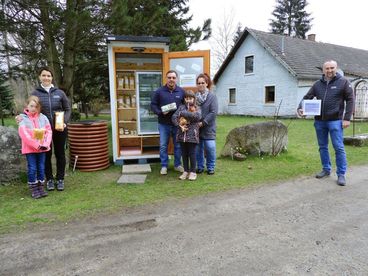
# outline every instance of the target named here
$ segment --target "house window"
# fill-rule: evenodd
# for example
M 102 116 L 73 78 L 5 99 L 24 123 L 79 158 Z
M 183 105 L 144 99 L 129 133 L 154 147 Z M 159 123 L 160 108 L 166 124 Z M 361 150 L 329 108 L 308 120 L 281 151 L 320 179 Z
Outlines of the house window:
M 275 101 L 275 86 L 266 86 L 265 89 L 265 102 L 268 103 L 274 103 Z
M 229 104 L 236 104 L 236 89 L 234 88 L 230 88 L 229 91 Z
M 245 58 L 245 74 L 248 74 L 253 73 L 254 67 L 254 56 L 248 56 L 246 57 Z

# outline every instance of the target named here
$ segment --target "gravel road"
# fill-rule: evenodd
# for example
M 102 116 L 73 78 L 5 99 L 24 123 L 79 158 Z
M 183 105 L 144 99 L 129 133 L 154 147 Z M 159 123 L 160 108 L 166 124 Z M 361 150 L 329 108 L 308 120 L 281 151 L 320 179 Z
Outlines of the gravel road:
M 318 180 L 312 176 L 281 183 L 277 183 L 186 199 L 167 202 L 123 211 L 117 214 L 60 225 L 50 225 L 16 234 L 0 235 L 0 275 L 368 275 L 368 166 L 351 167 L 347 177 L 348 185 L 344 187 L 337 186 L 335 177 Z

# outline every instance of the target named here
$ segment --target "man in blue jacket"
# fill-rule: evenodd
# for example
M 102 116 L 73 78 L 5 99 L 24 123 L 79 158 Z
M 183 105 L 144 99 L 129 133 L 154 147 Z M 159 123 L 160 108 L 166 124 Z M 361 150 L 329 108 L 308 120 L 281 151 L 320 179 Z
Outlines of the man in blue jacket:
M 151 101 L 151 109 L 158 117 L 158 128 L 160 136 L 160 152 L 161 168 L 160 175 L 166 175 L 169 161 L 168 156 L 168 145 L 170 136 L 172 137 L 174 148 L 174 168 L 176 171 L 183 172 L 184 170 L 181 164 L 181 155 L 180 144 L 176 142 L 176 135 L 177 127 L 172 122 L 171 118 L 175 111 L 183 102 L 185 91 L 180 87 L 176 85 L 177 81 L 177 74 L 175 70 L 171 70 L 166 73 L 166 84 L 155 91 Z
M 323 64 L 323 77 L 313 85 L 303 99 L 311 99 L 315 98 L 321 100 L 321 111 L 320 115 L 316 116 L 314 124 L 316 132 L 319 147 L 320 157 L 322 165 L 322 171 L 316 175 L 316 178 L 323 178 L 329 176 L 331 172 L 331 165 L 328 147 L 328 136 L 329 134 L 335 151 L 336 161 L 337 184 L 344 187 L 346 183 L 345 175 L 347 167 L 347 163 L 343 140 L 343 129 L 349 126 L 353 111 L 354 105 L 354 95 L 352 87 L 349 81 L 337 72 L 337 65 L 336 61 L 330 60 Z M 302 101 L 297 110 L 298 116 L 303 116 Z

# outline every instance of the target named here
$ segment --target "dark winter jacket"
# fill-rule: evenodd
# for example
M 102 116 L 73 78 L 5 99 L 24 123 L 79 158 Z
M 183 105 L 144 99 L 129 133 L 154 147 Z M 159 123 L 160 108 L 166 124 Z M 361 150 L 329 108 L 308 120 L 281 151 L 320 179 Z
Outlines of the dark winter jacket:
M 350 121 L 353 112 L 354 106 L 354 95 L 352 87 L 349 81 L 338 73 L 332 80 L 328 81 L 325 80 L 324 75 L 319 81 L 315 82 L 303 99 L 312 99 L 315 97 L 321 100 L 321 116 L 315 116 L 316 120 L 330 121 L 335 120 L 343 120 Z M 301 109 L 302 100 L 299 105 L 298 109 Z M 343 113 L 345 108 L 345 114 Z
M 177 143 L 178 142 L 186 142 L 199 144 L 199 127 L 198 123 L 200 122 L 201 116 L 201 111 L 200 107 L 196 106 L 196 111 L 192 112 L 188 110 L 187 105 L 183 104 L 182 103 L 172 117 L 172 123 L 176 126 L 178 126 L 176 138 Z M 181 117 L 185 118 L 188 122 L 187 126 L 187 130 L 183 132 L 181 128 L 179 126 L 180 119 Z
M 185 91 L 180 87 L 176 86 L 173 91 L 170 91 L 168 87 L 166 85 L 157 89 L 154 93 L 151 102 L 151 109 L 157 116 L 158 114 L 158 122 L 162 124 L 172 125 L 172 121 L 171 118 L 175 111 L 175 110 L 168 113 L 165 116 L 161 110 L 161 107 L 165 105 L 170 104 L 175 102 L 177 107 L 178 107 L 183 103 L 184 95 Z
M 54 120 L 54 116 L 55 112 L 60 111 L 64 111 L 64 123 L 66 124 L 69 122 L 71 114 L 71 108 L 70 103 L 65 93 L 61 90 L 55 87 L 51 87 L 48 93 L 43 87 L 39 87 L 31 94 L 36 96 L 40 99 L 41 107 L 41 112 L 46 115 L 51 124 L 53 129 L 55 124 Z
M 216 139 L 216 118 L 218 111 L 218 103 L 216 95 L 213 92 L 209 92 L 206 101 L 202 103 L 201 107 L 201 111 L 202 115 L 201 121 L 203 124 L 201 128 L 200 129 L 200 139 L 208 140 L 212 140 Z

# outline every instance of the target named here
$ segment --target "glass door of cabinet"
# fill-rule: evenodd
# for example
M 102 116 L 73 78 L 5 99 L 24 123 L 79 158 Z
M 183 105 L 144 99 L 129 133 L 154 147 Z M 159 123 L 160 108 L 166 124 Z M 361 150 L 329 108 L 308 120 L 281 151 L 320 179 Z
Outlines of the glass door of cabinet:
M 162 84 L 162 72 L 137 72 L 136 76 L 137 80 L 137 100 L 138 102 L 137 107 L 137 112 L 138 134 L 142 135 L 147 134 L 158 134 L 158 125 L 157 116 L 152 112 L 150 107 L 151 101 L 152 96 L 156 89 L 158 89 Z

